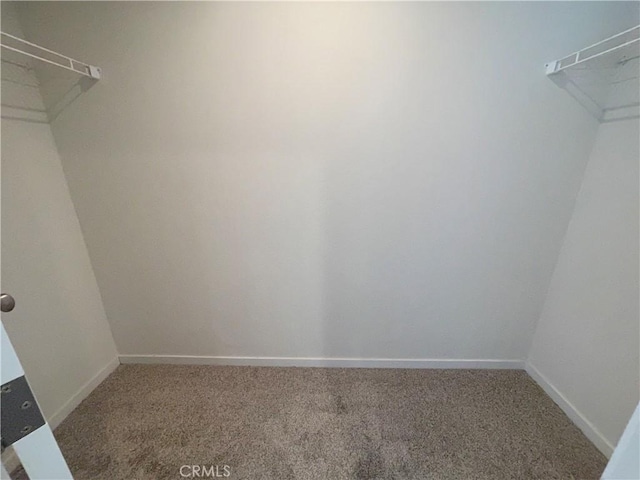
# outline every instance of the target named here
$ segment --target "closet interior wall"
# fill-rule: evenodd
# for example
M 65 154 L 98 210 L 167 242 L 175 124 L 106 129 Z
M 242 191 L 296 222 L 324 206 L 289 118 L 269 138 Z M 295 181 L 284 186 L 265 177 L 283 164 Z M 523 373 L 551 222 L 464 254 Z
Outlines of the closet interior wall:
M 3 314 L 3 323 L 17 352 L 45 417 L 54 428 L 74 407 L 118 365 L 117 353 L 87 250 L 71 198 L 52 132 L 44 113 L 44 106 L 32 64 L 23 57 L 3 55 L 1 95 L 2 102 L 1 139 L 2 157 L 1 173 L 2 241 L 2 291 L 11 293 L 16 300 L 16 309 L 9 314 Z M 12 3 L 1 2 L 2 31 L 19 36 L 24 36 Z
M 640 399 L 640 366 L 639 345 L 640 331 L 638 253 L 639 237 L 639 193 L 640 125 L 636 119 L 602 124 L 599 128 L 595 143 L 554 273 L 530 351 L 527 369 L 558 403 L 566 403 L 564 409 L 575 413 L 572 418 L 602 451 L 610 455 Z
M 119 353 L 129 361 L 227 361 L 250 358 L 254 363 L 275 358 L 383 360 L 463 360 L 509 367 L 522 362 L 528 351 L 598 124 L 544 75 L 544 63 L 616 32 L 630 22 L 627 4 L 294 3 L 28 2 L 18 4 L 29 39 L 101 66 L 105 77 L 67 109 L 51 124 Z

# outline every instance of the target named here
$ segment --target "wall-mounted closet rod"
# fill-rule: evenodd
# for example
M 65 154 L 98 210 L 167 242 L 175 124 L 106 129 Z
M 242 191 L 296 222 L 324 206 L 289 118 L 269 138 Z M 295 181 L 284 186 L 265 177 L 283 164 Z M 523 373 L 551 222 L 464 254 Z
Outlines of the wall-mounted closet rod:
M 4 32 L 0 32 L 1 39 L 0 46 L 5 49 L 30 57 L 43 62 L 63 68 L 94 79 L 100 79 L 101 75 L 101 68 L 79 61 L 67 56 L 41 46 Z M 64 59 L 64 63 L 55 61 L 25 50 L 21 48 L 26 45 L 40 51 Z M 17 43 L 17 45 L 8 45 L 6 39 L 10 39 L 9 42 Z

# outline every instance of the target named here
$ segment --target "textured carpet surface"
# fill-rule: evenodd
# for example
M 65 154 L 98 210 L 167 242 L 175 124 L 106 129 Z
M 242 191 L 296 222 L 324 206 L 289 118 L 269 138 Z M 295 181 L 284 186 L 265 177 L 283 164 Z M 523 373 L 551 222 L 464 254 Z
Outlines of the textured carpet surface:
M 193 475 L 192 466 L 181 471 L 183 465 L 206 466 L 204 473 L 211 474 L 211 466 L 218 466 L 217 475 L 240 479 L 598 479 L 605 466 L 605 458 L 524 371 L 273 368 L 194 366 L 119 366 L 54 432 L 75 479 L 156 479 L 211 478 Z

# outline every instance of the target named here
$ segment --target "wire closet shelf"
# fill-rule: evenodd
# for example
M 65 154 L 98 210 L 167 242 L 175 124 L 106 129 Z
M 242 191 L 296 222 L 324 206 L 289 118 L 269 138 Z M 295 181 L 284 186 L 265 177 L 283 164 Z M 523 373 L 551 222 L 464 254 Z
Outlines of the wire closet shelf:
M 601 122 L 605 122 L 640 117 L 640 93 L 639 89 L 640 63 L 640 24 L 558 60 L 546 64 L 546 74 L 557 84 L 564 89 Z
M 100 80 L 102 72 L 99 67 L 85 63 L 36 44 L 4 32 L 0 32 L 0 45 L 3 49 L 21 54 L 38 61 L 59 67 L 79 74 L 96 80 Z

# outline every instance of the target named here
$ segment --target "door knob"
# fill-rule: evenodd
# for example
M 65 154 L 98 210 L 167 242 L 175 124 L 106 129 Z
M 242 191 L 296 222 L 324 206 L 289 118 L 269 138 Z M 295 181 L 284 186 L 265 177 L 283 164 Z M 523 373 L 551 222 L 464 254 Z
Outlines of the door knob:
M 0 296 L 0 310 L 3 312 L 10 312 L 14 309 L 15 305 L 15 300 L 10 294 L 2 293 Z

